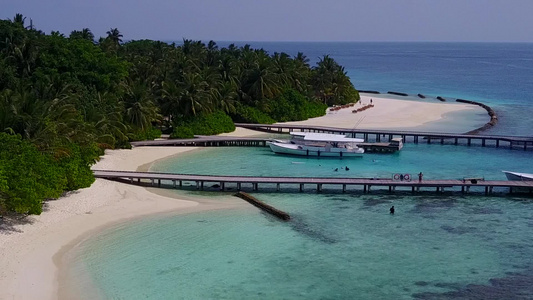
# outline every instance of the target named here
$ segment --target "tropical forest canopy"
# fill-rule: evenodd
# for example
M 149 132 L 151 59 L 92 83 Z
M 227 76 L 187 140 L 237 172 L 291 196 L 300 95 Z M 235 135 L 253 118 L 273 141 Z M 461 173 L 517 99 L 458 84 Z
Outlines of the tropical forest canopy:
M 359 96 L 342 67 L 326 54 L 315 66 L 311 67 L 308 59 L 302 52 L 293 57 L 283 53 L 269 53 L 262 49 L 253 49 L 249 46 L 220 48 L 212 41 L 206 44 L 200 41 L 186 40 L 180 45 L 148 40 L 123 42 L 121 33 L 115 28 L 97 40 L 89 29 L 74 30 L 68 35 L 57 32 L 46 34 L 26 24 L 24 16 L 17 14 L 13 20 L 0 20 L 0 154 L 0 215 L 10 212 L 40 214 L 44 199 L 59 197 L 63 192 L 90 186 L 94 179 L 90 167 L 106 149 L 128 148 L 130 141 L 157 138 L 164 132 L 178 138 L 233 131 L 235 122 L 270 123 L 281 121 L 303 120 L 325 114 L 327 106 L 359 101 Z

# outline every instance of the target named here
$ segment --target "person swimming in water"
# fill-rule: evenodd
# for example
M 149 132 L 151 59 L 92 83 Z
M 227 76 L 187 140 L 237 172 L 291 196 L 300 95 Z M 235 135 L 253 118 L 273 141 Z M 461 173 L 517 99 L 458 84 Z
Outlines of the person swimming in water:
M 393 214 L 395 213 L 395 209 L 393 205 L 390 209 L 390 214 L 394 215 Z
M 347 165 L 345 168 L 346 171 L 349 171 L 349 167 Z

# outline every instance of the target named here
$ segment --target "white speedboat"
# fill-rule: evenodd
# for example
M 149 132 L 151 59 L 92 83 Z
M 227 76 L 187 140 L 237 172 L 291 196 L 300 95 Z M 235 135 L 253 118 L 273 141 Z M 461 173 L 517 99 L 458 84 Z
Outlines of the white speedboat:
M 506 171 L 501 171 L 504 172 L 508 180 L 517 181 L 533 181 L 533 174 L 526 173 L 522 173 Z
M 364 149 L 357 147 L 357 143 L 363 142 L 363 139 L 348 138 L 342 135 L 327 134 L 321 133 L 291 133 L 292 138 L 288 141 L 283 141 L 277 140 L 269 142 L 269 146 L 274 153 L 305 156 L 328 157 L 353 157 L 362 156 Z

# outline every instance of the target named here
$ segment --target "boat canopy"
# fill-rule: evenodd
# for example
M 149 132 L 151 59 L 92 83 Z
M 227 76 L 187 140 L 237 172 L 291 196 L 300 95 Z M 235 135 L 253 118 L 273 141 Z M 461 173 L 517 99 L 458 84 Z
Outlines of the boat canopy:
M 293 137 L 302 138 L 306 141 L 310 141 L 333 142 L 356 143 L 360 143 L 364 142 L 364 139 L 353 138 L 349 138 L 344 135 L 331 134 L 325 133 L 320 133 L 298 132 L 292 132 L 290 133 Z

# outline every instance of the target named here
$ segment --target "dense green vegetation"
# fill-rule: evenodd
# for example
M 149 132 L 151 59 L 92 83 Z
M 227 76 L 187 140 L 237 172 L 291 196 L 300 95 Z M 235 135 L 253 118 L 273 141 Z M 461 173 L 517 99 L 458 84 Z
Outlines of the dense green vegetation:
M 107 32 L 107 37 L 96 40 L 89 29 L 76 30 L 66 36 L 58 32 L 47 34 L 33 28 L 25 27 L 25 17 L 18 15 L 12 20 L 0 20 L 0 184 L 0 215 L 8 211 L 36 214 L 40 213 L 43 199 L 59 197 L 63 192 L 89 186 L 94 181 L 90 167 L 106 149 L 127 148 L 130 141 L 157 138 L 162 132 L 169 133 L 174 137 L 188 137 L 234 131 L 234 122 L 272 123 L 278 121 L 302 120 L 324 114 L 327 106 L 358 101 L 360 97 L 343 70 L 330 56 L 323 56 L 315 67 L 311 67 L 307 58 L 301 52 L 293 58 L 284 53 L 268 54 L 266 50 L 232 46 L 219 49 L 215 42 L 203 43 L 199 41 L 185 40 L 179 45 L 147 40 L 122 42 L 122 35 L 116 27 Z

